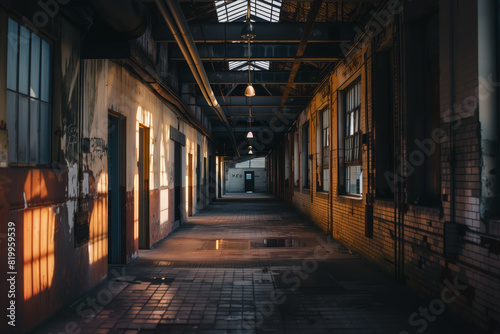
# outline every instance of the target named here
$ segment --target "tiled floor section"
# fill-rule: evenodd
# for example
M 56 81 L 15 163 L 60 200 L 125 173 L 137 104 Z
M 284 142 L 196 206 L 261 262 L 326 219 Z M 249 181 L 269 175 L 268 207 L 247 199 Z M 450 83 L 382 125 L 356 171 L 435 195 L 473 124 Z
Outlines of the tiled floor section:
M 233 333 L 427 333 L 475 333 L 471 329 L 445 312 L 428 321 L 421 315 L 414 319 L 419 323 L 413 326 L 408 321 L 411 314 L 429 306 L 430 299 L 421 299 L 404 287 L 392 284 L 389 277 L 335 241 L 330 240 L 308 221 L 278 201 L 265 195 L 246 195 L 230 196 L 216 202 L 151 250 L 140 251 L 140 257 L 127 266 L 110 267 L 109 279 L 87 296 L 37 330 L 41 333 Z

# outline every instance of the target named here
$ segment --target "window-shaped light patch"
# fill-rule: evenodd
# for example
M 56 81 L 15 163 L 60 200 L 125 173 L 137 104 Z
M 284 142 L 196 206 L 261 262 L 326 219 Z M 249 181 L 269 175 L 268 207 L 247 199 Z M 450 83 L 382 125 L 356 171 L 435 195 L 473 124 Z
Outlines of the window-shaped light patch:
M 230 61 L 228 62 L 229 68 L 229 70 L 242 71 L 247 71 L 248 69 L 248 61 Z M 269 70 L 270 62 L 268 61 L 252 61 L 251 64 L 251 70 L 256 71 Z
M 218 20 L 220 22 L 224 22 L 245 21 L 247 13 L 247 8 L 248 4 L 247 0 L 232 0 L 227 1 L 223 0 L 215 0 L 215 4 Z M 281 7 L 281 0 L 250 0 L 250 6 L 251 20 L 254 21 L 258 19 L 269 22 L 278 22 L 280 17 Z

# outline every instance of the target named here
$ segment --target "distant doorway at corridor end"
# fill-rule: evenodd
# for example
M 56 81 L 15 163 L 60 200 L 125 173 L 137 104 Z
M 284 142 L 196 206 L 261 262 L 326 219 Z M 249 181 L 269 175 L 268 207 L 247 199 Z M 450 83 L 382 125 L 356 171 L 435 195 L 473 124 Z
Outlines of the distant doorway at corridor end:
M 225 164 L 225 193 L 264 193 L 268 191 L 267 184 L 267 174 L 265 158 L 253 158 L 245 161 Z

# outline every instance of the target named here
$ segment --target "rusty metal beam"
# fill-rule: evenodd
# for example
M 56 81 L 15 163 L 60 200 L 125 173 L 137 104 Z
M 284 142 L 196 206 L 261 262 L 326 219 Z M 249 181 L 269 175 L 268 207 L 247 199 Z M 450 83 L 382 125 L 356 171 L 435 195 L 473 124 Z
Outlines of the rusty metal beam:
M 292 69 L 290 73 L 289 79 L 284 91 L 282 99 L 278 111 L 281 113 L 293 86 L 295 78 L 299 69 L 304 53 L 317 16 L 321 7 L 323 0 L 314 0 L 309 11 L 301 40 L 298 48 L 297 53 Z

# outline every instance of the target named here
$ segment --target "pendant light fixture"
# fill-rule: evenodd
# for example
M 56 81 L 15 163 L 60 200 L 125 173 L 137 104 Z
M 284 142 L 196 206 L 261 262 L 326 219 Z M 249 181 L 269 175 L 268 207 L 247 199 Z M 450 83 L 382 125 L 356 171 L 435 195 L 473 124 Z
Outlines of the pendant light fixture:
M 245 90 L 244 95 L 248 97 L 252 97 L 255 96 L 255 90 L 252 85 L 251 80 L 251 59 L 250 61 L 251 53 L 251 45 L 250 41 L 256 36 L 254 28 L 250 21 L 250 0 L 248 0 L 247 19 L 245 24 L 241 32 L 242 38 L 247 39 L 248 47 L 248 79 L 249 83 Z
M 249 106 L 249 115 L 248 119 L 249 125 L 249 131 L 246 136 L 247 139 L 253 139 L 254 137 L 253 132 L 251 130 L 252 119 L 251 108 L 251 103 Z

